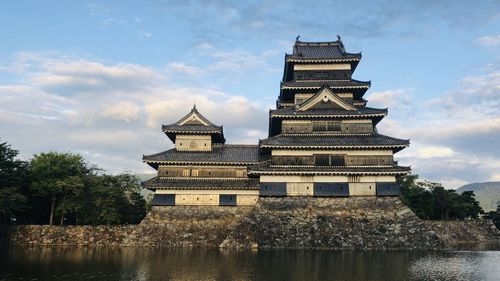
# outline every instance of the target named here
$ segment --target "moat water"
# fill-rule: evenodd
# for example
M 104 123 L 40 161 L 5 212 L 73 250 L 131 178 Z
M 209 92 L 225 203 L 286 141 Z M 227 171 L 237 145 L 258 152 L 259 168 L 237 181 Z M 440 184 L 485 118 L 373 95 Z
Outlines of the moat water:
M 0 249 L 0 280 L 181 280 L 360 280 L 500 280 L 500 249 L 473 251 L 369 251 L 283 250 L 229 251 L 193 249 L 116 248 L 11 247 L 3 245 Z

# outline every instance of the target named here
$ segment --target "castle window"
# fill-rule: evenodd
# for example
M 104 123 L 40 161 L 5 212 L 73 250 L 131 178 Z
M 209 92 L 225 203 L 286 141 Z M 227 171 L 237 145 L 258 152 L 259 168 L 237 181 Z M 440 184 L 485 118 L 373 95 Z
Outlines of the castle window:
M 321 79 L 327 79 L 329 77 L 329 73 L 324 71 L 318 71 L 316 72 L 315 72 L 314 76 L 316 77 L 314 78 Z
M 329 155 L 315 155 L 315 165 L 318 166 L 329 166 Z
M 175 205 L 175 194 L 155 194 L 153 197 L 151 204 L 154 206 L 171 206 Z
M 324 182 L 326 183 L 316 182 L 318 183 L 314 183 L 313 192 L 314 196 L 349 196 L 349 188 L 347 184 L 348 183 L 340 183 Z
M 330 159 L 330 165 L 333 166 L 343 166 L 345 165 L 344 158 L 343 156 L 335 156 L 333 155 L 329 157 Z
M 224 206 L 236 206 L 237 204 L 236 199 L 236 195 L 228 195 L 222 194 L 220 195 L 219 196 L 219 205 Z
M 345 164 L 345 159 L 343 155 L 323 155 L 319 154 L 314 156 L 315 160 L 315 165 L 318 166 L 344 166 Z
M 313 122 L 313 131 L 316 132 L 326 131 L 333 132 L 341 131 L 341 127 L 340 122 L 336 121 L 320 121 L 316 122 Z

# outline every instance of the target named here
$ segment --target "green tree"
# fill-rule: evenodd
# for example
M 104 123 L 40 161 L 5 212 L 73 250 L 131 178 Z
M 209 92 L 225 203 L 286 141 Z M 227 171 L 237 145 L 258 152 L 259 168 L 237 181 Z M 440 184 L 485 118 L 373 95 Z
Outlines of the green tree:
M 420 184 L 431 191 L 434 199 L 434 206 L 432 219 L 443 220 L 449 220 L 451 214 L 453 210 L 453 204 L 456 198 L 452 196 L 457 194 L 453 191 L 446 190 L 441 184 L 432 182 L 427 182 L 427 181 Z
M 78 198 L 78 195 L 82 193 L 84 185 L 83 180 L 84 177 L 92 174 L 93 170 L 88 168 L 82 156 L 77 154 L 50 152 L 35 155 L 31 162 L 31 176 L 32 180 L 31 187 L 34 193 L 43 198 L 50 201 L 50 206 L 49 225 L 53 225 L 56 206 L 61 214 L 61 223 L 63 222 L 64 214 L 69 210 L 78 209 L 78 203 L 71 199 Z
M 465 191 L 460 195 L 461 207 L 464 211 L 464 217 L 462 218 L 471 218 L 475 219 L 479 218 L 480 213 L 481 214 L 485 212 L 484 211 L 477 200 L 475 198 L 474 192 L 472 191 Z
M 410 175 L 397 179 L 400 186 L 402 195 L 401 198 L 404 203 L 419 217 L 423 219 L 430 219 L 433 217 L 434 205 L 434 198 L 432 193 L 423 186 L 421 184 L 417 183 L 418 175 Z
M 441 220 L 458 219 L 478 218 L 483 211 L 475 197 L 473 192 L 465 192 L 461 194 L 457 194 L 455 190 L 447 190 L 439 183 L 426 181 L 420 182 L 417 181 L 418 175 L 410 175 L 398 179 L 401 189 L 402 197 L 402 201 L 414 211 L 417 216 L 423 219 Z
M 139 223 L 145 215 L 146 207 L 145 201 L 140 194 L 141 187 L 137 178 L 133 175 L 127 173 L 113 176 L 109 175 L 100 175 L 94 179 L 96 183 L 90 188 L 93 195 L 95 208 L 95 213 L 92 217 L 92 224 L 110 224 Z
M 498 202 L 496 211 L 491 211 L 487 213 L 485 217 L 488 219 L 491 219 L 497 228 L 498 229 L 500 230 L 500 202 Z
M 11 218 L 16 217 L 28 208 L 26 204 L 27 199 L 22 193 L 22 189 L 25 188 L 28 182 L 27 179 L 28 164 L 27 162 L 15 159 L 18 155 L 18 151 L 13 149 L 5 142 L 0 143 L 0 223 L 8 222 Z
M 125 215 L 126 215 L 124 218 L 124 222 L 131 224 L 136 224 L 140 223 L 142 219 L 146 216 L 146 201 L 140 193 L 141 192 L 134 191 L 129 195 L 130 205 L 128 211 Z

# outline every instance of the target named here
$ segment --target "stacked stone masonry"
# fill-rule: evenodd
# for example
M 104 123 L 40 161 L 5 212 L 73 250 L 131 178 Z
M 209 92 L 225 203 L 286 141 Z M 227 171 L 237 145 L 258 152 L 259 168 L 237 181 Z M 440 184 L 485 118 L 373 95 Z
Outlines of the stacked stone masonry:
M 169 206 L 155 207 L 139 225 L 129 226 L 29 226 L 3 227 L 1 233 L 3 239 L 13 244 L 43 245 L 161 247 L 254 248 L 305 248 L 330 249 L 442 249 L 460 242 L 500 242 L 500 232 L 488 221 L 438 222 L 422 221 L 396 197 L 359 197 L 337 198 L 294 197 L 272 198 L 260 198 L 254 207 L 205 206 Z

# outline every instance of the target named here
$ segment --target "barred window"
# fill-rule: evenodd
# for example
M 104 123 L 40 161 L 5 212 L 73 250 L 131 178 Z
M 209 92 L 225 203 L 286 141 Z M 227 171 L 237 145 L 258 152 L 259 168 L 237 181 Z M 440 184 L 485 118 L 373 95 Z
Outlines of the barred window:
M 316 122 L 313 122 L 313 131 L 317 131 L 315 132 L 322 131 L 331 131 L 329 132 L 336 131 L 341 131 L 341 125 L 339 121 L 320 121 Z
M 315 165 L 318 166 L 345 166 L 345 157 L 342 155 L 321 155 L 319 154 L 314 156 L 315 158 Z

